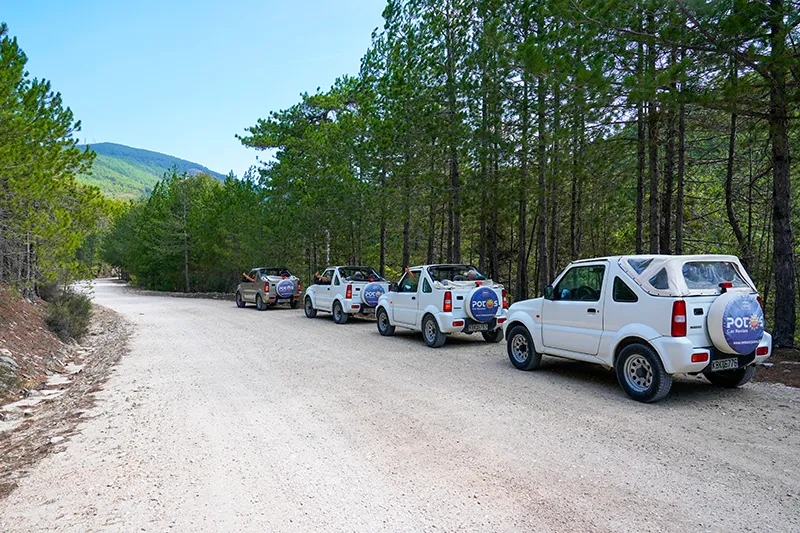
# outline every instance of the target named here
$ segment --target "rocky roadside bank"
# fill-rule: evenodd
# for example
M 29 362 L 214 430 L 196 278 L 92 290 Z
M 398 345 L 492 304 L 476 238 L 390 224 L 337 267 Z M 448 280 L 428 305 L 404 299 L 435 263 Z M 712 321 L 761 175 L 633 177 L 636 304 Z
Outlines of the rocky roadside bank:
M 6 396 L 4 405 L 0 405 L 0 463 L 0 498 L 7 496 L 16 486 L 19 479 L 27 474 L 40 459 L 51 453 L 57 452 L 77 429 L 85 411 L 94 404 L 93 393 L 100 390 L 113 366 L 126 351 L 131 328 L 116 312 L 95 304 L 89 334 L 79 343 L 65 344 L 51 354 L 45 371 L 35 379 L 28 378 L 16 397 Z M 4 359 L 6 368 L 19 371 L 20 361 L 26 359 L 25 354 L 5 350 L 0 354 Z

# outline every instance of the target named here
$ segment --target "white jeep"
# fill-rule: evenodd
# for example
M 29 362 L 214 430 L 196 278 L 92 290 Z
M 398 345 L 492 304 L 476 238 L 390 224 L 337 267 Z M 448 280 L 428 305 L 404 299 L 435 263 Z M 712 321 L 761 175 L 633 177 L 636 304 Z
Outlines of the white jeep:
M 732 388 L 749 382 L 756 367 L 771 355 L 771 336 L 764 331 L 764 315 L 756 288 L 737 257 L 722 255 L 667 256 L 661 255 L 640 255 L 581 260 L 571 263 L 545 291 L 545 296 L 515 303 L 510 307 L 505 328 L 508 355 L 512 364 L 521 371 L 538 368 L 542 354 L 594 363 L 615 369 L 620 386 L 633 399 L 644 402 L 658 401 L 669 393 L 673 373 L 703 374 L 712 384 Z
M 440 264 L 408 268 L 398 284 L 392 284 L 390 291 L 380 297 L 376 311 L 377 326 L 381 336 L 393 335 L 396 326 L 422 332 L 426 345 L 436 348 L 443 345 L 448 334 L 459 332 L 469 333 L 480 332 L 487 342 L 497 342 L 502 341 L 502 325 L 505 320 L 506 295 L 503 286 L 487 279 L 473 267 L 466 265 Z
M 307 318 L 315 318 L 318 311 L 331 312 L 336 324 L 346 324 L 350 314 L 372 314 L 381 295 L 387 292 L 389 283 L 371 268 L 362 266 L 338 266 L 327 268 L 321 276 L 316 276 L 311 285 L 307 288 L 304 298 L 304 308 Z

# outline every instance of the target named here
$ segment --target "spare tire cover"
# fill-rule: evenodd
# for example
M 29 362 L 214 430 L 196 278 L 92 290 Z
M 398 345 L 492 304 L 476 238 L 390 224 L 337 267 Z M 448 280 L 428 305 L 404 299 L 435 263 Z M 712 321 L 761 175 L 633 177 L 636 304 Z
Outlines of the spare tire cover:
M 284 279 L 277 283 L 276 288 L 277 295 L 282 298 L 287 298 L 292 296 L 294 292 L 295 288 L 294 282 L 290 279 Z
M 756 296 L 757 295 L 734 291 L 729 291 L 719 296 L 712 305 L 708 314 L 707 324 L 709 329 L 709 335 L 715 347 L 726 353 L 745 355 L 754 351 L 761 341 L 764 330 L 764 315 Z
M 363 303 L 371 307 L 376 307 L 380 296 L 386 292 L 385 288 L 379 283 L 370 283 L 363 289 L 362 294 L 362 299 Z
M 488 322 L 494 318 L 498 311 L 500 303 L 496 293 L 493 289 L 486 287 L 477 287 L 471 291 L 467 299 L 467 312 L 470 318 L 479 322 Z

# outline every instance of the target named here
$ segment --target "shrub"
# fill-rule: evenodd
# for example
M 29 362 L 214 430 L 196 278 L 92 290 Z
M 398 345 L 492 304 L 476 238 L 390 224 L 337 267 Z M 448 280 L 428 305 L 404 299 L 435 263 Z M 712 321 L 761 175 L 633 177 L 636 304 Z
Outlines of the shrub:
M 46 283 L 41 283 L 36 285 L 36 290 L 40 298 L 48 302 L 52 302 L 56 300 L 61 293 L 61 288 L 59 283 L 55 282 L 50 282 Z
M 74 339 L 78 340 L 88 331 L 92 310 L 91 300 L 83 294 L 69 290 L 63 292 L 49 304 L 45 317 L 45 322 L 52 331 L 63 341 Z

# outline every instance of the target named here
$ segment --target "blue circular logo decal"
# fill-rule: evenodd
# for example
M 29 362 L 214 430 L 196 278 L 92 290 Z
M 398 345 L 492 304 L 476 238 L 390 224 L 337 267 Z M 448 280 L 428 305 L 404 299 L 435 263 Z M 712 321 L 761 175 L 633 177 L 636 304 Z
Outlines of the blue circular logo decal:
M 288 279 L 284 279 L 276 285 L 276 291 L 279 297 L 283 298 L 287 298 L 293 296 L 295 286 L 292 280 Z
M 500 303 L 494 290 L 483 288 L 472 292 L 469 300 L 470 312 L 471 316 L 476 320 L 482 322 L 489 322 L 497 313 Z
M 363 293 L 363 297 L 366 304 L 372 307 L 377 306 L 378 301 L 380 297 L 385 291 L 384 287 L 377 283 L 369 283 L 365 288 Z
M 750 353 L 756 349 L 762 338 L 764 330 L 764 317 L 763 312 L 756 298 L 749 294 L 742 294 L 731 299 L 726 306 L 722 318 L 723 335 L 729 347 L 736 352 L 743 355 Z

